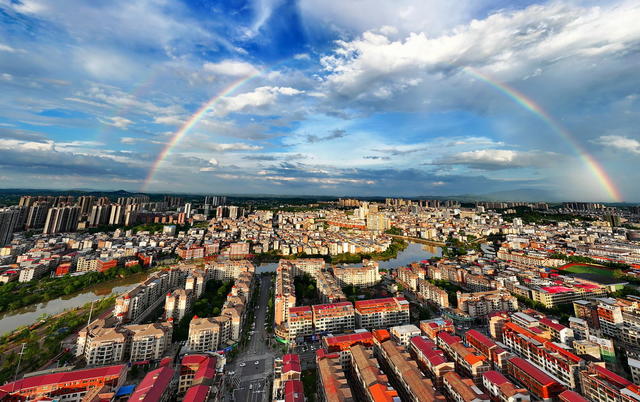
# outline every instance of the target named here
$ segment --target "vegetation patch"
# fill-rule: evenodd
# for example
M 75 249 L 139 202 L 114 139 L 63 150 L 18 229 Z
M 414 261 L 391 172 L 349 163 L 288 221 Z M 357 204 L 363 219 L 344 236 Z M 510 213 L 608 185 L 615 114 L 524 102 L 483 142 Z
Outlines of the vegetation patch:
M 560 270 L 564 273 L 587 274 L 592 274 L 605 277 L 613 278 L 615 271 L 602 266 L 598 266 L 589 264 L 571 263 L 558 268 Z
M 180 341 L 188 339 L 189 324 L 194 315 L 201 317 L 214 317 L 219 315 L 228 294 L 233 285 L 234 281 L 225 281 L 211 280 L 206 283 L 205 290 L 202 295 L 194 304 L 192 314 L 186 314 L 178 324 L 173 335 L 173 341 Z
M 103 272 L 89 272 L 85 274 L 76 276 L 66 275 L 60 278 L 45 278 L 28 282 L 10 282 L 0 286 L 0 312 L 18 309 L 28 305 L 45 302 L 64 296 L 76 293 L 91 286 L 113 280 L 118 278 L 122 278 L 144 271 L 140 264 L 128 267 L 115 267 Z

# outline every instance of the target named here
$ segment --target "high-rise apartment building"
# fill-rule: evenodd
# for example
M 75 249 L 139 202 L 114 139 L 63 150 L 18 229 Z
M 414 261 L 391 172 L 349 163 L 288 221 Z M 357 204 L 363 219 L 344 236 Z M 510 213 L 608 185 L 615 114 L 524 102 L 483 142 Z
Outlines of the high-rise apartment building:
M 62 207 L 55 207 L 48 210 L 47 216 L 43 231 L 44 234 L 51 234 L 63 232 L 71 232 L 76 231 L 80 215 L 80 207 L 76 206 L 64 206 Z
M 18 224 L 20 217 L 20 210 L 12 208 L 4 208 L 0 210 L 0 247 L 10 243 L 12 236 L 13 231 L 15 230 Z

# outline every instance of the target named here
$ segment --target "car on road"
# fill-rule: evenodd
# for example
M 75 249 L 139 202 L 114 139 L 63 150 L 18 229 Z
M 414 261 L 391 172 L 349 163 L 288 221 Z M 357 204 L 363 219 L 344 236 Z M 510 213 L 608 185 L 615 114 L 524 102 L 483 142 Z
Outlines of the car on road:
M 259 361 L 255 361 L 255 363 L 253 364 L 258 365 L 259 363 Z
M 241 367 L 245 367 L 246 365 L 247 364 L 243 362 L 238 365 Z

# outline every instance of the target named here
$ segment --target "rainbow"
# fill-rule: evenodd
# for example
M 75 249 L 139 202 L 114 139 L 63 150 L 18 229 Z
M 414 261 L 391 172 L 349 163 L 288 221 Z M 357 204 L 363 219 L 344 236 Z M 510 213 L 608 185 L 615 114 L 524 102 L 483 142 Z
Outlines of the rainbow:
M 573 148 L 612 200 L 622 203 L 622 197 L 618 189 L 601 164 L 590 154 L 581 145 L 570 132 L 565 129 L 547 112 L 535 102 L 514 88 L 494 79 L 483 73 L 470 67 L 464 67 L 462 71 L 492 86 L 541 119 Z M 141 187 L 141 191 L 145 191 L 153 179 L 162 162 L 168 155 L 172 149 L 221 99 L 229 95 L 246 83 L 263 74 L 267 69 L 244 77 L 233 82 L 206 102 L 175 132 L 154 161 Z M 268 69 L 269 70 L 283 63 L 278 63 Z
M 222 98 L 229 95 L 244 84 L 263 74 L 264 70 L 243 77 L 233 82 L 202 105 L 171 137 L 153 163 L 142 186 L 140 191 L 145 191 L 165 158 L 166 158 L 174 146 L 202 119 L 206 113 L 210 111 Z
M 618 202 L 622 202 L 622 197 L 619 190 L 616 186 L 603 167 L 574 137 L 571 133 L 564 128 L 546 111 L 532 100 L 514 88 L 496 80 L 477 70 L 470 67 L 464 67 L 463 71 L 495 88 L 516 102 L 527 110 L 538 116 L 573 148 L 612 200 Z

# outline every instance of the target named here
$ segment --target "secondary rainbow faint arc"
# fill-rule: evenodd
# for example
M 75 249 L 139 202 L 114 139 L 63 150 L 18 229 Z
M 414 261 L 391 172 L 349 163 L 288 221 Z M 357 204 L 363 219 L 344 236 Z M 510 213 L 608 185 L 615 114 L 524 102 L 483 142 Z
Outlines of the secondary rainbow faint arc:
M 173 135 L 170 140 L 161 151 L 152 165 L 140 191 L 144 191 L 151 181 L 162 162 L 167 156 L 175 145 L 192 129 L 217 102 L 224 97 L 230 94 L 235 90 L 247 82 L 263 74 L 267 70 L 263 70 L 244 77 L 232 83 L 214 96 L 200 107 Z
M 499 90 L 525 108 L 535 114 L 540 118 L 562 137 L 568 144 L 572 146 L 605 190 L 614 201 L 622 202 L 622 197 L 619 190 L 602 165 L 580 145 L 570 132 L 564 128 L 548 113 L 531 99 L 526 96 L 514 88 L 496 80 L 479 71 L 469 67 L 465 67 L 463 71 L 484 82 L 489 84 Z

